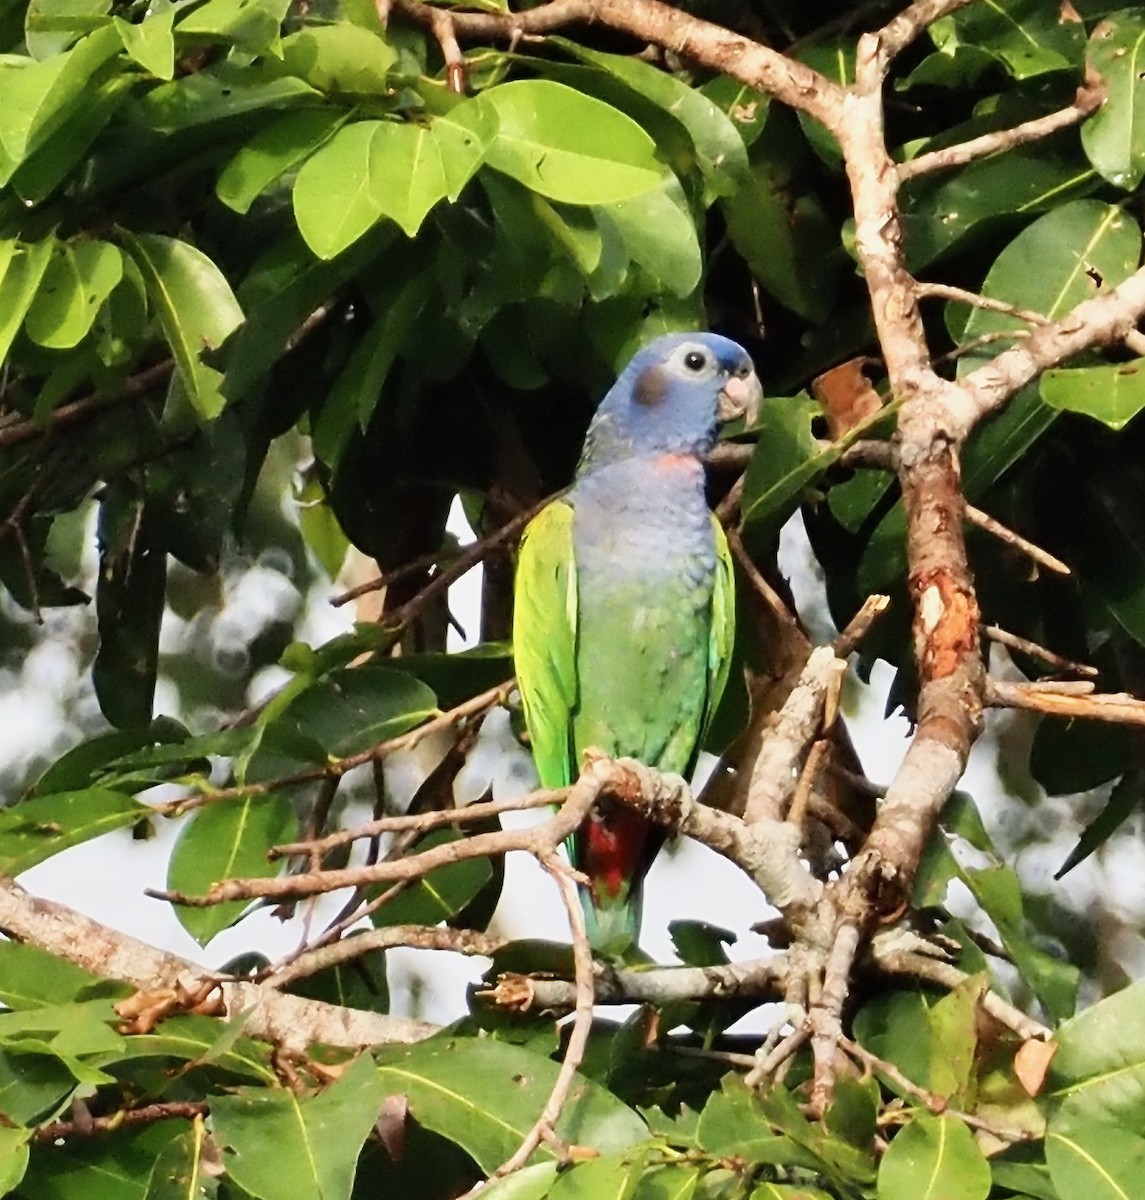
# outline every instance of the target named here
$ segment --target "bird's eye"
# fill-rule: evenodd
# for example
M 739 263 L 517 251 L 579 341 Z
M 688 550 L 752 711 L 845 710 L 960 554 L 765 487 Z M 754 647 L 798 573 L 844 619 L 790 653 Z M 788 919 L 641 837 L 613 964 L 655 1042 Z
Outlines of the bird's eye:
M 691 371 L 697 372 L 703 369 L 706 364 L 706 358 L 701 352 L 693 351 L 687 354 L 683 359 L 685 367 Z

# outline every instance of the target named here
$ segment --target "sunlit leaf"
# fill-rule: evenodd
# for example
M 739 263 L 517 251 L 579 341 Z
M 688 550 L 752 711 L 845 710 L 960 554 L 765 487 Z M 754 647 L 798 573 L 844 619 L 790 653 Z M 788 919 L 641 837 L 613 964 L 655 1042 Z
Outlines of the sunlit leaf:
M 1141 85 L 1141 62 L 1145 47 L 1145 13 L 1135 7 L 1112 13 L 1096 27 L 1088 43 L 1087 62 L 1101 77 L 1107 89 L 1105 101 L 1081 126 L 1081 142 L 1090 161 L 1099 173 L 1112 184 L 1128 191 L 1134 189 L 1145 174 L 1145 90 Z
M 218 348 L 243 321 L 243 314 L 224 275 L 206 254 L 183 241 L 156 234 L 124 235 L 127 247 L 141 272 L 183 381 L 195 407 L 204 419 L 216 416 L 225 403 L 218 387 L 223 376 L 203 362 L 203 352 Z
M 609 204 L 656 188 L 664 175 L 651 138 L 639 125 L 613 107 L 553 81 L 534 79 L 503 84 L 483 92 L 479 102 L 492 108 L 498 118 L 498 133 L 488 149 L 488 164 L 552 199 L 575 204 Z
M 384 1094 L 368 1055 L 363 1055 L 335 1083 L 317 1096 L 301 1096 L 288 1088 L 243 1089 L 232 1095 L 214 1097 L 211 1108 L 213 1134 L 225 1153 L 228 1173 L 242 1189 L 261 1200 L 275 1200 L 287 1193 L 298 1200 L 349 1200 L 359 1151 L 376 1120 Z
M 0 874 L 15 876 L 62 851 L 113 830 L 130 826 L 150 816 L 150 808 L 121 793 L 97 788 L 81 791 L 59 793 L 35 798 L 0 810 Z
M 948 1200 L 985 1200 L 991 1188 L 990 1169 L 969 1128 L 955 1116 L 919 1115 L 892 1139 L 879 1167 L 878 1188 L 879 1200 Z

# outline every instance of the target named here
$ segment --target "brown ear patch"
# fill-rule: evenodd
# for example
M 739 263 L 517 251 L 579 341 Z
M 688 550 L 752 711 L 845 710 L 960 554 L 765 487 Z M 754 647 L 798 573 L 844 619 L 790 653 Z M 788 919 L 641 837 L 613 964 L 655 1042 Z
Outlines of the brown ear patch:
M 658 405 L 664 400 L 670 385 L 669 379 L 659 367 L 650 367 L 643 372 L 636 381 L 633 391 L 633 397 L 635 402 L 645 407 L 654 407 Z

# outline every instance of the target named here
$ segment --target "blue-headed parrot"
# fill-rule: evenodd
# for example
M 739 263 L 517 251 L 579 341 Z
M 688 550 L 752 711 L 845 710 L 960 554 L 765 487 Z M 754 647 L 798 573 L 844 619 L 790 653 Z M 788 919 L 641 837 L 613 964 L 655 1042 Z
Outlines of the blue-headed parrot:
M 713 333 L 660 336 L 636 354 L 603 399 L 589 427 L 574 484 L 530 522 L 522 539 L 516 576 L 513 638 L 517 678 L 534 758 L 542 786 L 559 789 L 577 778 L 584 750 L 593 746 L 611 757 L 632 757 L 666 772 L 690 773 L 727 679 L 734 636 L 734 577 L 727 541 L 706 500 L 703 459 L 722 420 L 755 415 L 762 392 L 750 358 L 741 345 Z M 664 835 L 630 810 L 603 802 L 571 841 L 571 861 L 590 881 L 581 891 L 592 948 L 608 956 L 621 956 L 634 947 L 640 926 L 642 883 Z

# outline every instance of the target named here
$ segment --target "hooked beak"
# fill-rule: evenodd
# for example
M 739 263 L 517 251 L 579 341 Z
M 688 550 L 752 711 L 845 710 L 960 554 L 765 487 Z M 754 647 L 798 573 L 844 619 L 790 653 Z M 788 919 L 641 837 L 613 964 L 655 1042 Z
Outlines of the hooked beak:
M 763 396 L 762 386 L 755 372 L 751 371 L 742 376 L 737 375 L 729 378 L 719 393 L 717 408 L 717 418 L 720 423 L 725 423 L 742 417 L 748 427 L 757 421 Z

